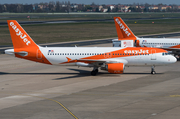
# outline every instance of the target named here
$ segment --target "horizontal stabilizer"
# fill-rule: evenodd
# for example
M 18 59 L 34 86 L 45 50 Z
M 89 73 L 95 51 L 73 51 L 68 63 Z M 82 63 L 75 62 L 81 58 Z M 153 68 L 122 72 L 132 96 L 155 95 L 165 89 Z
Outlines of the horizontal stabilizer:
M 18 52 L 14 52 L 14 49 L 7 49 L 9 50 L 5 50 L 5 54 L 13 55 L 16 54 L 23 56 L 27 56 L 28 54 L 28 53 L 24 51 Z

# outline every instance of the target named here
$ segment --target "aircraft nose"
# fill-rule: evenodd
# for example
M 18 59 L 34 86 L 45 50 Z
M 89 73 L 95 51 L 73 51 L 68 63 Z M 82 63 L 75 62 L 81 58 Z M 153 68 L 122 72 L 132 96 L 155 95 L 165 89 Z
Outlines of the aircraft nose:
M 175 63 L 177 60 L 173 55 L 168 61 L 171 63 Z

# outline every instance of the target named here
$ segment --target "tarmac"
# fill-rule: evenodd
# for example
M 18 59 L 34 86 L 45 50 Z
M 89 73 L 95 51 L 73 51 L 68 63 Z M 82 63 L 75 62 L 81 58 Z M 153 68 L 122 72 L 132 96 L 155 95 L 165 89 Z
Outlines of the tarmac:
M 77 67 L 70 67 L 72 66 L 64 67 L 47 65 L 16 58 L 5 54 L 0 54 L 0 119 L 73 119 L 179 119 L 180 117 L 180 61 L 166 66 L 159 66 L 155 67 L 156 75 L 150 75 L 151 67 L 126 67 L 124 73 L 125 74 L 111 74 L 105 71 L 100 70 L 97 76 L 91 76 L 90 73 L 93 68 Z M 95 46 L 113 46 L 110 42 L 109 44 L 98 44 Z

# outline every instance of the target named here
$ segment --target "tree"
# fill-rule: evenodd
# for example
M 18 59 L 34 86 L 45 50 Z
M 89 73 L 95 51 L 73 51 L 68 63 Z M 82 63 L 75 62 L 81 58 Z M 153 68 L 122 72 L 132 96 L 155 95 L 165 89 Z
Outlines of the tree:
M 33 6 L 31 5 L 24 5 L 24 9 L 23 12 L 28 13 L 33 12 Z
M 60 12 L 60 2 L 58 0 L 56 3 L 56 12 Z
M 4 12 L 3 11 L 3 7 L 4 6 L 0 5 L 0 13 Z
M 93 1 L 91 5 L 93 6 L 96 5 Z
M 49 2 L 49 10 L 50 12 L 54 12 L 55 10 L 55 3 L 56 2 L 53 1 Z
M 8 4 L 7 6 L 7 10 L 8 12 L 17 13 L 17 5 L 15 4 Z
M 99 12 L 99 7 L 98 9 L 97 7 L 95 12 Z
M 107 12 L 111 12 L 111 10 L 109 6 Z

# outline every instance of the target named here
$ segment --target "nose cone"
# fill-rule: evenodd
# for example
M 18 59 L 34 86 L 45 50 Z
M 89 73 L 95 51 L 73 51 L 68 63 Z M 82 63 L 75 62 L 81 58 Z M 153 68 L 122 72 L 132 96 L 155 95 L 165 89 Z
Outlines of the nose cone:
M 169 63 L 173 63 L 177 62 L 177 59 L 173 56 L 171 56 L 168 60 Z

